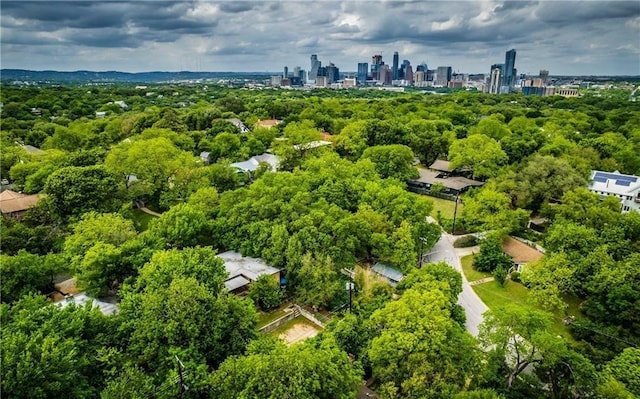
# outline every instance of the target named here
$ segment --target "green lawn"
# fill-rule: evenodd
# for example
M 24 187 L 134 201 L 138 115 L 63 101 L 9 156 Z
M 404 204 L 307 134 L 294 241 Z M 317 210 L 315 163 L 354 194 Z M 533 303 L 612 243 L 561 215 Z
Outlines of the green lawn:
M 279 308 L 270 312 L 266 312 L 258 311 L 258 319 L 257 328 L 259 329 L 273 321 L 274 321 L 287 314 L 284 310 L 284 307 Z
M 527 301 L 528 293 L 528 289 L 522 284 L 507 280 L 504 287 L 500 286 L 498 282 L 494 281 L 478 285 L 472 286 L 473 289 L 487 306 L 491 309 L 505 304 L 509 304 L 525 308 L 534 306 Z M 561 335 L 570 341 L 574 341 L 568 329 L 563 323 L 564 313 L 560 311 L 554 312 L 553 322 L 551 330 L 556 334 Z M 578 298 L 573 297 L 564 299 L 568 306 L 568 313 L 577 318 L 581 318 L 578 306 L 580 302 Z
M 444 199 L 430 196 L 428 196 L 431 201 L 433 201 L 434 207 L 431 215 L 433 218 L 437 218 L 437 212 L 440 211 L 442 216 L 446 218 L 452 219 L 454 214 L 455 205 L 454 201 Z M 463 207 L 463 203 L 458 203 L 458 215 L 462 211 Z
M 468 255 L 461 258 L 461 263 L 464 274 L 468 281 L 470 282 L 482 279 L 488 277 L 492 277 L 491 273 L 481 272 L 476 270 L 472 267 L 474 255 Z
M 137 230 L 141 232 L 147 230 L 150 221 L 156 218 L 156 216 L 151 215 L 144 212 L 137 208 L 132 210 L 131 217 Z

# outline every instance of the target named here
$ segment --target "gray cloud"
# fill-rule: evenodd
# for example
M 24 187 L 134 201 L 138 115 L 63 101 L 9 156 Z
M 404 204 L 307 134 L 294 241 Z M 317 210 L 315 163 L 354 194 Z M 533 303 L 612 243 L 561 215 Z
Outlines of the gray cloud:
M 343 70 L 354 71 L 357 62 L 370 61 L 371 54 L 382 51 L 386 60 L 396 49 L 402 58 L 416 63 L 426 60 L 430 66 L 451 65 L 457 70 L 472 72 L 486 72 L 491 63 L 503 61 L 505 51 L 512 47 L 518 50 L 516 65 L 520 72 L 550 69 L 552 73 L 640 74 L 640 1 L 449 1 L 445 2 L 359 1 L 241 1 L 20 1 L 4 0 L 0 3 L 1 13 L 2 67 L 41 69 L 118 69 L 136 71 L 153 69 L 254 70 L 280 70 L 283 65 L 308 67 L 310 53 L 317 53 L 323 62 L 333 61 Z

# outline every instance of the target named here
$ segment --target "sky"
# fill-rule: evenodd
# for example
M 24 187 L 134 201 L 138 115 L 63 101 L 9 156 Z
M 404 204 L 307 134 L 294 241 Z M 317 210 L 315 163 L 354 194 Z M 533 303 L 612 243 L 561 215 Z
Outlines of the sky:
M 77 70 L 142 72 L 147 71 L 281 71 L 286 64 L 291 72 L 297 64 L 307 71 L 310 66 L 310 54 L 317 54 L 324 66 L 333 61 L 342 71 L 356 71 L 358 62 L 371 62 L 372 55 L 381 53 L 386 64 L 391 64 L 394 50 L 414 65 L 426 62 L 430 70 L 440 66 L 452 66 L 454 71 L 469 73 L 488 73 L 492 63 L 504 63 L 504 52 L 513 48 L 517 50 L 516 67 L 519 73 L 537 74 L 540 69 L 548 69 L 551 75 L 640 75 L 640 1 L 381 1 L 371 0 L 349 1 L 159 1 L 149 0 L 127 1 L 58 1 L 1 0 L 0 5 L 0 67 L 5 68 L 72 71 Z

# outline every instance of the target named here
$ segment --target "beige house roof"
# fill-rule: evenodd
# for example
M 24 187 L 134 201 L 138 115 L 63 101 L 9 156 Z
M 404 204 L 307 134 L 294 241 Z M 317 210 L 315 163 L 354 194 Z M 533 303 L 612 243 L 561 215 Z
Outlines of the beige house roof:
M 502 246 L 505 253 L 513 258 L 513 262 L 517 264 L 524 264 L 539 260 L 544 254 L 526 244 L 519 241 L 511 237 L 503 242 Z
M 9 214 L 24 211 L 33 207 L 37 204 L 38 200 L 43 196 L 39 194 L 28 195 L 17 193 L 10 190 L 6 190 L 0 194 L 0 212 L 3 214 Z

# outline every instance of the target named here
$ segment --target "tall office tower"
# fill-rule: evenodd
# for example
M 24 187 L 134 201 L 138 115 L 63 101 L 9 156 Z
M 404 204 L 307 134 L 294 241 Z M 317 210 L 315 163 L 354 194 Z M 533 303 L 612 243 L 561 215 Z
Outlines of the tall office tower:
M 358 63 L 358 68 L 357 79 L 358 83 L 364 84 L 366 82 L 368 74 L 368 63 Z
M 426 73 L 428 69 L 427 64 L 424 62 L 421 63 L 421 64 L 416 67 L 416 72 L 421 71 Z
M 393 53 L 393 63 L 392 76 L 392 80 L 398 80 L 399 78 L 399 55 L 397 51 Z
M 310 70 L 308 74 L 308 78 L 311 80 L 315 80 L 315 79 L 318 75 L 318 71 L 321 66 L 321 62 L 318 59 L 317 55 L 313 54 L 312 56 L 311 54 L 311 66 Z
M 415 83 L 422 83 L 425 79 L 425 72 L 422 70 L 417 70 L 415 73 Z
M 540 70 L 539 75 L 539 76 L 542 81 L 543 85 L 546 85 L 549 74 L 549 71 L 547 70 Z
M 434 80 L 434 76 L 435 70 L 429 69 L 427 69 L 426 72 L 425 76 L 425 80 L 428 81 L 432 82 Z
M 298 78 L 299 78 L 300 74 L 300 66 L 296 66 L 295 68 L 294 66 L 293 73 L 293 77 Z
M 502 85 L 511 88 L 515 84 L 516 76 L 515 64 L 516 54 L 516 49 L 512 49 L 507 51 L 505 55 L 505 61 L 503 73 L 503 81 Z
M 283 78 L 288 78 L 288 68 L 289 67 L 285 66 L 284 65 Z
M 400 65 L 400 72 L 398 72 L 398 79 L 407 79 L 406 75 L 407 71 L 407 67 L 411 65 L 411 61 L 410 63 L 409 60 L 402 60 L 402 65 Z
M 325 68 L 325 75 L 327 78 L 327 84 L 330 84 L 335 82 L 339 80 L 339 68 L 337 67 L 332 63 L 331 63 L 326 67 Z
M 412 85 L 414 80 L 413 72 L 412 67 L 411 65 L 406 65 L 404 68 L 404 79 L 409 83 L 407 84 Z
M 500 86 L 502 75 L 502 64 L 494 64 L 491 69 L 489 87 L 488 92 L 491 94 L 498 94 L 500 91 Z
M 384 64 L 380 66 L 379 75 L 379 80 L 383 82 L 384 85 L 390 85 L 392 81 L 393 73 L 389 65 L 384 65 Z
M 448 82 L 451 81 L 452 73 L 452 67 L 448 66 L 440 66 L 437 68 L 436 75 L 436 85 L 446 87 L 448 86 Z
M 375 80 L 381 80 L 379 72 L 380 66 L 384 64 L 382 60 L 382 55 L 373 55 L 372 58 L 371 70 L 372 78 Z

